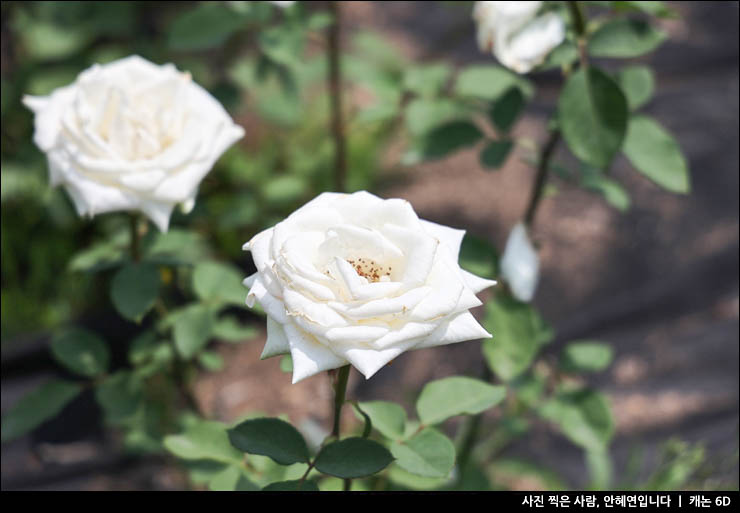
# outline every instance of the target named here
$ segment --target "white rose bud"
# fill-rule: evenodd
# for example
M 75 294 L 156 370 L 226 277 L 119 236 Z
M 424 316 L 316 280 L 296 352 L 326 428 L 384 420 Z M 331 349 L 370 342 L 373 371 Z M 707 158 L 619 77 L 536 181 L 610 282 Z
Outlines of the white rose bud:
M 217 100 L 191 80 L 190 74 L 180 72 L 171 64 L 158 66 L 136 55 L 103 65 L 95 65 L 81 73 L 73 84 L 55 90 L 46 97 L 25 96 L 23 101 L 35 114 L 35 144 L 47 154 L 51 185 L 64 185 L 72 199 L 80 216 L 90 216 L 111 211 L 132 210 L 142 211 L 163 231 L 167 230 L 173 207 L 178 203 L 187 211 L 193 207 L 199 184 L 223 152 L 244 134 L 244 130 L 235 124 Z
M 512 230 L 507 241 L 501 261 L 501 276 L 508 283 L 514 297 L 524 302 L 530 302 L 534 296 L 537 286 L 539 271 L 539 260 L 537 252 L 530 241 L 525 226 L 519 222 Z
M 461 269 L 457 261 L 464 231 L 419 219 L 409 203 L 400 199 L 383 199 L 364 191 L 351 194 L 323 193 L 275 226 L 256 235 L 243 248 L 252 252 L 257 271 L 243 282 L 249 289 L 246 301 L 251 308 L 258 300 L 267 314 L 267 339 L 262 358 L 289 353 L 293 360 L 293 383 L 322 371 L 353 364 L 367 379 L 404 351 L 491 337 L 467 310 L 483 304 L 474 294 L 496 283 Z
M 477 39 L 481 51 L 492 52 L 503 65 L 519 73 L 526 73 L 543 62 L 548 53 L 565 39 L 565 24 L 561 17 L 552 12 L 536 16 L 543 3 L 539 1 L 477 1 L 474 7 L 473 16 L 477 24 Z

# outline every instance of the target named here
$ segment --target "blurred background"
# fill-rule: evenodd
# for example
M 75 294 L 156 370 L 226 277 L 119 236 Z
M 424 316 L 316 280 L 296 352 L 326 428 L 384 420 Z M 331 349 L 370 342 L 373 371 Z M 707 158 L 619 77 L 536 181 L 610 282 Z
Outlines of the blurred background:
M 681 463 L 670 471 L 690 473 L 687 488 L 738 488 L 738 2 L 667 2 L 681 16 L 657 22 L 670 38 L 655 52 L 641 59 L 655 70 L 656 95 L 644 110 L 673 132 L 689 161 L 693 191 L 686 196 L 667 193 L 633 171 L 624 157 L 618 157 L 611 172 L 629 194 L 618 210 L 597 194 L 556 181 L 541 205 L 534 236 L 541 249 L 542 276 L 534 303 L 558 334 L 543 355 L 555 354 L 566 340 L 595 339 L 611 342 L 615 353 L 610 369 L 588 377 L 588 382 L 606 393 L 613 407 L 615 434 L 611 449 L 616 483 L 639 483 L 667 458 Z M 63 189 L 49 189 L 44 155 L 32 144 L 32 115 L 19 103 L 23 94 L 43 95 L 70 82 L 86 67 L 136 53 L 158 63 L 173 62 L 209 90 L 246 130 L 246 136 L 222 158 L 203 183 L 194 212 L 173 218 L 173 227 L 191 226 L 221 259 L 233 261 L 246 275 L 254 269 L 241 244 L 322 191 L 332 189 L 332 158 L 321 34 L 326 25 L 324 1 L 307 4 L 300 31 L 291 25 L 291 15 L 262 2 L 221 2 L 236 15 L 216 17 L 207 26 L 184 15 L 202 7 L 195 2 L 2 2 L 2 414 L 27 391 L 62 372 L 47 353 L 51 331 L 72 322 L 100 332 L 113 344 L 113 367 L 126 366 L 126 345 L 138 329 L 111 310 L 104 273 L 87 273 L 82 251 L 126 220 L 106 214 L 91 222 L 79 219 Z M 476 48 L 470 2 L 341 2 L 349 171 L 348 188 L 408 199 L 422 218 L 461 228 L 501 249 L 525 207 L 535 170 L 515 153 L 500 170 L 485 170 L 473 148 L 433 162 L 417 162 L 398 134 L 399 117 L 387 105 L 403 102 L 404 93 L 393 86 L 411 63 L 437 63 L 452 70 L 493 60 Z M 183 489 L 188 481 L 170 457 L 127 452 L 115 432 L 107 429 L 91 391 L 72 401 L 60 415 L 21 438 L 2 444 L 2 489 Z M 332 389 L 324 374 L 292 386 L 278 359 L 259 361 L 264 339 L 264 320 L 245 310 L 235 314 L 253 326 L 253 336 L 246 343 L 213 345 L 225 364 L 222 371 L 200 374 L 195 384 L 196 400 L 209 417 L 229 422 L 255 409 L 270 415 L 285 414 L 307 433 L 328 429 Z M 368 381 L 353 372 L 347 394 L 355 399 L 393 399 L 411 407 L 422 384 L 452 374 L 478 375 L 483 365 L 479 344 L 470 342 L 404 354 Z M 502 452 L 502 458 L 519 464 L 506 486 L 522 489 L 587 486 L 584 453 L 541 421 Z M 562 83 L 559 71 L 531 74 L 537 91 L 513 134 L 542 141 Z M 242 15 L 248 29 L 230 21 Z

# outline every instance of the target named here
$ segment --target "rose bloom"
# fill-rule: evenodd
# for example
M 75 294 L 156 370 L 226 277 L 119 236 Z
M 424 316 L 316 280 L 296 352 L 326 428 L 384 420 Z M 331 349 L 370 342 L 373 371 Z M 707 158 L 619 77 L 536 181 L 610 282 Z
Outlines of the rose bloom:
M 503 65 L 519 73 L 526 73 L 543 62 L 548 53 L 565 39 L 565 24 L 561 17 L 552 12 L 536 16 L 544 2 L 538 1 L 477 1 L 474 7 L 473 16 L 477 24 L 477 39 L 481 51 L 492 52 Z
M 352 194 L 323 193 L 274 226 L 255 235 L 242 249 L 251 251 L 257 271 L 243 282 L 249 289 L 246 301 L 251 308 L 258 300 L 267 315 L 267 339 L 262 358 L 289 353 L 293 360 L 293 383 L 322 371 L 351 364 L 368 378 L 391 360 L 406 351 L 470 340 L 491 337 L 467 310 L 483 304 L 474 294 L 496 283 L 476 276 L 460 268 L 458 258 L 464 231 L 419 219 L 409 203 L 400 199 L 383 199 L 363 191 Z
M 51 185 L 64 185 L 72 199 L 80 216 L 90 216 L 111 211 L 136 210 L 143 212 L 163 231 L 167 230 L 171 213 L 177 203 L 187 212 L 192 209 L 200 182 L 223 152 L 244 134 L 243 129 L 235 124 L 217 100 L 192 80 L 190 74 L 180 72 L 171 64 L 159 66 L 136 55 L 102 65 L 95 65 L 81 73 L 73 84 L 55 90 L 46 97 L 25 96 L 23 101 L 35 114 L 35 144 L 47 154 Z

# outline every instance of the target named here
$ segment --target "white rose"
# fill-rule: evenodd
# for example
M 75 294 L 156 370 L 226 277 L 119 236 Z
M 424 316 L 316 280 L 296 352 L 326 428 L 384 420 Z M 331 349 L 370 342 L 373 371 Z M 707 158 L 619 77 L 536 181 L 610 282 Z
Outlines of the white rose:
M 501 261 L 501 276 L 508 283 L 514 297 L 524 302 L 531 302 L 536 290 L 539 273 L 539 260 L 538 255 L 527 234 L 527 229 L 522 223 L 518 223 L 512 230 L 507 241 Z
M 246 302 L 251 308 L 258 300 L 267 314 L 267 339 L 262 358 L 289 353 L 293 360 L 293 383 L 322 371 L 351 364 L 368 378 L 404 351 L 490 337 L 468 310 L 482 303 L 474 294 L 496 283 L 460 269 L 458 262 L 459 248 L 465 232 L 419 219 L 408 202 L 400 199 L 385 200 L 363 191 L 352 194 L 323 193 L 275 226 L 254 236 L 243 248 L 252 252 L 257 271 L 243 282 L 249 289 Z
M 143 211 L 163 232 L 167 230 L 173 206 L 180 203 L 186 212 L 192 209 L 199 184 L 222 153 L 245 133 L 235 124 L 220 104 L 206 91 L 192 81 L 189 73 L 181 73 L 171 64 L 159 66 L 135 55 L 103 65 L 95 65 L 81 73 L 73 84 L 55 90 L 46 97 L 25 96 L 23 101 L 35 114 L 35 144 L 47 154 L 51 185 L 63 184 L 72 199 L 80 216 L 93 216 L 100 213 L 123 210 Z
M 502 64 L 519 73 L 526 73 L 543 62 L 548 53 L 565 39 L 565 24 L 561 17 L 551 11 L 537 17 L 538 11 L 544 2 L 538 1 L 477 1 L 472 14 L 478 26 L 477 35 L 478 43 L 481 50 L 493 53 Z

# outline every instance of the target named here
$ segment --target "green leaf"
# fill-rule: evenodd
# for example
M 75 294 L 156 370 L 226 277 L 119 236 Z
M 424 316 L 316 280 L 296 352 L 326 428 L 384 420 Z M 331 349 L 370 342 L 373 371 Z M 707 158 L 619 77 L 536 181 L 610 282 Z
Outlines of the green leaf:
M 308 448 L 302 435 L 291 424 L 276 418 L 261 418 L 244 421 L 227 432 L 232 445 L 243 452 L 267 456 L 283 466 L 299 462 L 307 463 L 309 459 Z
M 402 490 L 408 489 L 415 490 L 437 490 L 450 483 L 451 477 L 447 476 L 439 478 L 424 477 L 408 472 L 396 463 L 389 466 L 388 475 L 388 479 L 396 485 L 402 487 Z
M 690 179 L 688 165 L 677 142 L 661 125 L 651 118 L 641 115 L 631 117 L 623 150 L 632 165 L 641 173 L 658 185 L 671 192 L 683 194 L 690 192 Z
M 68 266 L 69 270 L 75 272 L 94 272 L 115 267 L 121 264 L 125 259 L 126 246 L 128 245 L 129 237 L 126 232 L 120 232 L 92 246 L 75 254 Z
M 423 147 L 423 153 L 425 158 L 432 159 L 445 157 L 449 154 L 474 144 L 481 139 L 483 135 L 476 125 L 468 121 L 453 121 L 440 126 L 429 132 L 425 137 Z
M 282 372 L 287 373 L 293 373 L 293 365 L 292 356 L 289 354 L 283 356 L 280 360 L 280 368 Z
M 523 460 L 498 458 L 488 467 L 492 475 L 496 476 L 497 481 L 506 484 L 510 482 L 517 483 L 525 482 L 533 488 L 556 491 L 563 491 L 569 489 L 568 485 L 564 482 L 561 474 L 552 470 L 544 468 L 541 464 L 536 464 Z
M 359 403 L 360 407 L 371 418 L 373 427 L 386 437 L 395 440 L 403 437 L 405 429 L 406 417 L 406 413 L 403 407 L 396 403 L 385 401 L 370 401 Z
M 436 127 L 453 119 L 466 115 L 467 111 L 464 107 L 449 99 L 443 98 L 427 99 L 429 98 L 415 98 L 410 102 L 406 108 L 405 117 L 405 123 L 408 130 L 413 136 L 419 136 L 424 134 Z
M 590 55 L 597 57 L 620 58 L 629 58 L 638 57 L 652 51 L 660 45 L 667 37 L 666 33 L 653 27 L 645 21 L 626 18 L 618 18 L 607 22 L 598 29 L 590 38 L 588 48 Z
M 315 482 L 308 480 L 300 481 L 302 480 L 293 480 L 289 481 L 285 481 L 272 483 L 261 489 L 264 491 L 278 492 L 293 491 L 301 491 L 316 492 L 320 491 Z
M 497 129 L 503 132 L 508 132 L 521 113 L 525 103 L 525 99 L 519 87 L 512 87 L 500 98 L 495 102 L 491 111 L 491 119 Z
M 558 104 L 558 119 L 564 138 L 572 152 L 580 159 L 599 168 L 605 168 L 622 145 L 627 127 L 628 112 L 626 99 L 614 80 L 598 69 L 592 67 L 585 71 L 581 69 L 570 76 L 561 94 Z
M 212 351 L 203 351 L 198 354 L 198 362 L 202 365 L 204 369 L 210 372 L 216 372 L 222 370 L 224 366 L 224 361 L 220 354 L 216 352 Z
M 213 327 L 213 336 L 219 339 L 229 342 L 241 342 L 255 338 L 259 332 L 257 328 L 251 325 L 242 325 L 233 317 L 228 316 L 219 319 Z
M 611 346 L 605 343 L 590 341 L 579 341 L 570 343 L 564 348 L 561 360 L 561 366 L 566 370 L 570 372 L 597 372 L 606 369 L 612 361 L 613 353 Z
M 513 142 L 509 140 L 496 140 L 488 143 L 480 155 L 481 164 L 486 167 L 496 169 L 500 168 L 505 162 L 513 146 Z
M 529 81 L 502 67 L 491 65 L 484 66 L 469 66 L 458 75 L 454 90 L 456 94 L 465 97 L 474 97 L 489 100 L 495 100 L 504 94 L 512 87 L 518 87 L 526 98 L 532 97 L 534 89 Z
M 56 360 L 71 371 L 82 376 L 93 377 L 101 374 L 107 371 L 110 359 L 110 353 L 104 341 L 96 334 L 80 328 L 72 328 L 54 337 L 51 342 L 51 352 Z
M 315 462 L 315 468 L 323 473 L 342 478 L 358 478 L 374 474 L 383 469 L 393 461 L 393 457 L 387 449 L 377 442 L 364 438 L 354 437 L 333 442 L 323 448 L 317 456 Z
M 164 440 L 164 447 L 177 457 L 187 460 L 211 460 L 231 464 L 240 465 L 243 458 L 241 453 L 231 446 L 225 425 L 219 422 L 199 420 L 180 434 L 166 436 Z
M 173 325 L 173 335 L 176 347 L 181 356 L 186 359 L 193 357 L 199 350 L 203 348 L 211 336 L 213 328 L 215 315 L 212 309 L 208 305 L 198 304 L 192 304 L 170 314 Z
M 305 179 L 301 176 L 288 175 L 284 176 L 278 176 L 266 182 L 263 186 L 262 193 L 267 204 L 274 204 L 283 205 L 295 202 L 299 200 L 305 195 L 308 185 Z
M 19 32 L 20 38 L 26 51 L 31 58 L 40 61 L 69 58 L 81 50 L 90 42 L 92 34 L 78 25 L 75 30 L 38 20 L 29 20 Z
M 590 488 L 597 490 L 605 490 L 610 489 L 612 478 L 612 469 L 613 465 L 608 450 L 594 450 L 586 451 L 586 461 L 590 477 Z
M 447 477 L 454 466 L 455 458 L 455 447 L 450 439 L 435 429 L 428 427 L 405 441 L 394 443 L 391 447 L 391 452 L 396 459 L 396 463 L 408 472 L 424 477 Z
M 113 278 L 111 286 L 111 297 L 113 304 L 120 315 L 129 320 L 139 322 L 147 312 L 154 304 L 159 292 L 160 280 L 160 274 L 158 268 L 154 265 L 145 262 L 143 263 L 129 263 L 119 270 Z
M 628 192 L 616 181 L 604 175 L 602 171 L 584 164 L 582 167 L 581 185 L 587 189 L 600 193 L 609 204 L 615 208 L 623 212 L 628 210 L 631 204 L 631 200 Z
M 230 265 L 213 261 L 206 261 L 196 265 L 193 274 L 193 290 L 201 300 L 209 302 L 233 304 L 239 306 L 244 306 L 248 290 L 242 284 L 243 274 L 236 268 Z
M 609 404 L 605 396 L 599 392 L 587 389 L 559 393 L 556 397 L 547 402 L 540 410 L 540 416 L 558 425 L 565 436 L 574 443 L 588 450 L 603 450 L 608 444 L 613 434 L 614 428 L 614 422 Z
M 2 443 L 18 437 L 35 428 L 55 416 L 73 399 L 82 391 L 82 386 L 78 384 L 60 380 L 56 380 L 43 384 L 25 395 L 9 409 L 2 419 Z
M 413 66 L 405 70 L 403 81 L 405 88 L 422 96 L 432 96 L 440 92 L 451 75 L 452 69 L 448 64 L 442 63 L 422 65 Z
M 550 341 L 553 337 L 552 330 L 529 304 L 519 302 L 511 298 L 503 297 L 498 297 L 486 303 L 486 313 L 483 324 L 486 329 L 493 334 L 493 338 L 483 341 L 483 352 L 489 366 L 498 377 L 505 381 L 512 380 L 521 374 L 530 366 L 542 345 Z
M 171 229 L 166 233 L 152 232 L 152 239 L 145 244 L 144 258 L 149 261 L 156 262 L 164 261 L 168 264 L 173 263 L 192 263 L 200 261 L 207 257 L 209 250 L 201 235 L 195 232 L 175 229 Z
M 652 70 L 646 66 L 631 66 L 623 68 L 619 71 L 616 77 L 617 81 L 626 97 L 630 110 L 634 111 L 639 108 L 652 98 L 655 84 L 654 76 Z
M 185 12 L 177 17 L 169 28 L 168 41 L 169 46 L 176 50 L 202 50 L 221 46 L 228 38 L 242 27 L 244 23 L 243 18 L 225 6 L 216 4 L 202 4 L 194 9 Z
M 116 424 L 123 422 L 131 418 L 138 410 L 142 402 L 143 396 L 141 382 L 133 372 L 124 371 L 120 371 L 108 377 L 95 388 L 95 396 L 98 403 L 103 410 L 107 421 L 111 423 Z
M 460 250 L 459 263 L 462 268 L 472 273 L 484 278 L 495 278 L 498 274 L 498 264 L 499 258 L 498 253 L 491 243 L 485 239 L 466 233 L 463 239 Z
M 664 2 L 660 1 L 648 0 L 650 1 L 616 1 L 612 2 L 612 5 L 615 10 L 631 10 L 643 12 L 650 15 L 658 17 L 676 17 L 677 15 L 674 10 L 666 6 Z
M 503 400 L 507 394 L 504 386 L 494 386 L 480 380 L 461 376 L 454 376 L 430 382 L 423 389 L 417 401 L 416 406 L 420 421 L 426 425 L 438 424 L 451 417 L 463 414 L 476 414 L 491 408 Z
M 211 491 L 256 491 L 260 489 L 257 485 L 251 482 L 241 466 L 237 465 L 230 465 L 222 471 L 215 475 L 210 481 L 208 485 Z
M 551 51 L 547 56 L 544 63 L 539 68 L 544 70 L 563 67 L 570 67 L 578 58 L 578 51 L 576 46 L 572 41 L 566 40 Z

